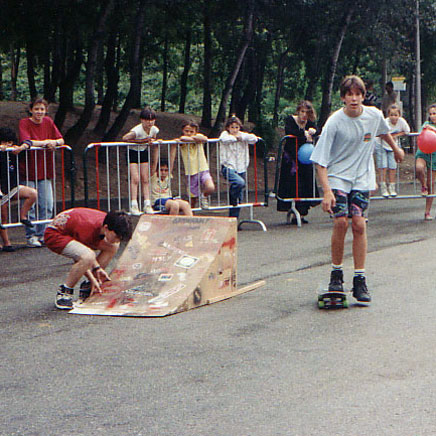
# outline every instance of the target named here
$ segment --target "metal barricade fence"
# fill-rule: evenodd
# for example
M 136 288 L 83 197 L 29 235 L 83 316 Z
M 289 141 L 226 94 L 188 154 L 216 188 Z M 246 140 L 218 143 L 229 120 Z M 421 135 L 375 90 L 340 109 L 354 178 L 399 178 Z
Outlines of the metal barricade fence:
M 39 215 L 39 201 L 37 197 L 34 207 L 35 219 L 31 219 L 33 224 L 48 224 L 58 212 L 73 207 L 75 203 L 75 164 L 72 149 L 67 144 L 55 148 L 52 153 L 50 149 L 39 147 L 33 147 L 18 154 L 13 153 L 14 147 L 6 148 L 1 157 L 4 161 L 2 168 L 6 169 L 5 174 L 1 174 L 2 184 L 6 189 L 2 190 L 3 196 L 0 201 L 2 212 L 0 216 L 0 224 L 5 228 L 21 226 L 20 217 L 21 206 L 19 185 L 23 185 L 37 188 L 38 181 L 48 180 L 53 196 L 53 217 L 42 219 Z M 53 177 L 39 180 L 37 159 L 41 159 L 41 151 L 43 163 L 44 174 L 48 174 L 47 167 L 53 167 Z M 34 159 L 29 159 L 30 153 L 34 153 Z M 68 201 L 67 197 L 68 190 L 71 195 Z M 31 167 L 33 176 L 29 174 Z M 40 206 L 47 206 L 48 200 L 46 200 L 46 204 Z M 35 157 L 38 152 L 40 157 Z
M 289 210 L 287 214 L 287 222 L 290 223 L 290 215 L 294 214 L 297 220 L 297 225 L 301 228 L 301 217 L 296 207 L 296 202 L 318 202 L 322 200 L 322 193 L 317 197 L 316 171 L 313 164 L 313 175 L 311 188 L 312 196 L 301 196 L 301 182 L 300 178 L 301 166 L 298 161 L 298 149 L 299 147 L 298 138 L 292 135 L 287 135 L 281 138 L 278 149 L 276 158 L 274 187 L 271 195 L 281 202 L 290 203 Z M 421 185 L 417 178 L 415 162 L 415 154 L 417 150 L 417 143 L 416 139 L 419 133 L 410 133 L 404 137 L 407 143 L 401 146 L 406 150 L 404 162 L 397 164 L 395 185 L 397 195 L 393 196 L 389 196 L 389 199 L 410 199 L 423 198 L 421 192 Z M 282 163 L 287 159 L 295 163 L 288 162 L 292 171 L 295 178 L 295 185 L 289 195 L 285 196 L 281 195 L 281 187 L 285 178 L 283 171 L 284 164 Z M 430 181 L 429 185 L 429 195 L 425 198 L 434 198 L 436 195 L 433 189 L 430 189 L 434 184 L 435 180 L 433 171 L 429 171 Z M 289 154 L 289 148 L 285 151 L 285 144 L 288 139 L 295 139 L 295 153 Z M 378 190 L 371 194 L 371 200 L 387 200 L 387 197 L 381 195 Z M 378 186 L 380 189 L 379 170 L 375 162 Z M 432 157 L 430 154 L 430 169 L 432 166 Z
M 134 152 L 139 148 L 131 143 L 121 142 L 90 143 L 83 152 L 85 206 L 108 210 L 115 209 L 122 209 L 129 210 L 132 198 L 131 191 L 131 181 L 132 175 L 129 154 L 129 150 Z M 149 195 L 151 199 L 151 177 L 156 169 L 159 173 L 161 158 L 168 159 L 170 176 L 169 183 L 172 197 L 190 200 L 190 196 L 188 191 L 189 177 L 199 177 L 198 173 L 188 177 L 185 173 L 190 173 L 189 160 L 185 169 L 182 157 L 182 147 L 186 147 L 189 153 L 190 147 L 195 147 L 195 143 L 172 141 L 156 141 L 147 145 L 148 165 L 146 169 L 148 182 Z M 191 210 L 198 211 L 216 212 L 226 210 L 233 207 L 230 203 L 230 186 L 221 173 L 220 152 L 220 147 L 224 146 L 219 139 L 209 139 L 204 145 L 206 158 L 215 187 L 215 191 L 210 197 L 207 205 L 198 201 L 198 205 Z M 249 218 L 239 221 L 239 228 L 245 223 L 254 223 L 260 225 L 265 232 L 267 228 L 263 222 L 254 218 L 254 207 L 267 206 L 267 202 L 259 201 L 262 175 L 259 169 L 264 160 L 257 157 L 257 148 L 255 144 L 249 146 L 251 159 L 247 172 L 243 201 L 237 207 L 249 209 Z M 143 197 L 143 189 L 140 182 L 137 189 L 139 198 Z M 266 168 L 263 174 L 265 185 L 263 189 L 267 189 Z M 143 177 L 141 166 L 138 164 L 139 180 Z

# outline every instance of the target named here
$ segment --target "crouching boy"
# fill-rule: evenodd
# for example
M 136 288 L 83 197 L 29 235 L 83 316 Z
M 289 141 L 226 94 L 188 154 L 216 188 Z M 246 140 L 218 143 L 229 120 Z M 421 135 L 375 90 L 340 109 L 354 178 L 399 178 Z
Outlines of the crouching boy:
M 118 250 L 122 240 L 129 240 L 132 233 L 132 226 L 129 216 L 124 212 L 107 212 L 86 208 L 74 208 L 62 212 L 56 216 L 46 229 L 44 236 L 45 245 L 52 251 L 75 261 L 67 276 L 65 283 L 59 286 L 56 297 L 55 304 L 58 309 L 73 309 L 73 299 L 74 287 L 84 274 L 88 280 L 82 283 L 79 298 L 83 300 L 87 298 L 93 289 L 98 292 L 102 291 L 99 285 L 110 279 L 105 269 Z M 97 255 L 93 250 L 100 251 Z

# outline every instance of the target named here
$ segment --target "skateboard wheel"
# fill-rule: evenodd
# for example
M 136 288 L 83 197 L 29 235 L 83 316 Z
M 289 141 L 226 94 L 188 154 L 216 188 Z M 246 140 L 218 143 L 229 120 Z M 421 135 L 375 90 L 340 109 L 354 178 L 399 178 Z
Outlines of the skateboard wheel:
M 350 307 L 349 306 L 349 302 L 345 300 L 343 303 L 343 307 L 346 308 Z
M 320 309 L 325 307 L 325 302 L 321 300 L 319 301 L 318 302 L 318 306 Z

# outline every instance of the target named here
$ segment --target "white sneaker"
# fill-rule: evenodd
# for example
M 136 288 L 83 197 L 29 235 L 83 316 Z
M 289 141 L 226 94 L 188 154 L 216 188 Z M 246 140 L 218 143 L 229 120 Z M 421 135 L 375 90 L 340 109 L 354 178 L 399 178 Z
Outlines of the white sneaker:
M 27 245 L 30 247 L 42 247 L 42 245 L 38 238 L 39 237 L 33 236 L 27 240 Z
M 147 214 L 153 214 L 154 212 L 154 211 L 150 204 L 148 204 L 144 206 L 144 212 Z
M 209 205 L 208 198 L 204 196 L 201 196 L 200 199 L 200 207 L 203 209 L 209 209 Z
M 130 213 L 133 215 L 137 216 L 141 215 L 141 211 L 139 210 L 138 203 L 136 201 L 132 201 L 130 205 Z
M 389 198 L 389 194 L 386 183 L 385 182 L 381 182 L 380 187 L 382 196 L 387 198 L 388 196 Z
M 388 190 L 391 197 L 396 197 L 397 195 L 397 193 L 395 189 L 395 183 L 389 183 L 388 186 Z

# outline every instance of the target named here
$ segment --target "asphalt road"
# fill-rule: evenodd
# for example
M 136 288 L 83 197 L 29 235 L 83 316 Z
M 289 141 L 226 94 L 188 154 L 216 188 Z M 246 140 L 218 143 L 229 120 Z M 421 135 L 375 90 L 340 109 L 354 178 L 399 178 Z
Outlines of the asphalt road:
M 352 305 L 348 310 L 320 311 L 316 305 L 316 291 L 328 281 L 330 260 L 329 251 L 331 223 L 318 207 L 310 214 L 310 223 L 300 228 L 285 225 L 285 215 L 275 211 L 275 201 L 268 209 L 255 209 L 255 215 L 266 222 L 268 233 L 250 225 L 238 233 L 238 281 L 241 286 L 264 278 L 265 287 L 223 302 L 161 319 L 70 315 L 53 307 L 54 296 L 69 267 L 69 262 L 45 249 L 20 249 L 14 253 L 0 253 L 0 344 L 0 436 L 159 435 L 258 436 L 281 435 L 423 436 L 436 434 L 436 359 L 435 282 L 436 222 L 423 222 L 423 200 L 385 200 L 372 202 L 369 223 L 368 281 L 374 302 L 368 309 Z M 350 286 L 352 274 L 351 233 L 347 238 L 345 269 L 346 286 Z M 12 232 L 14 242 L 19 242 L 23 237 L 20 229 Z

